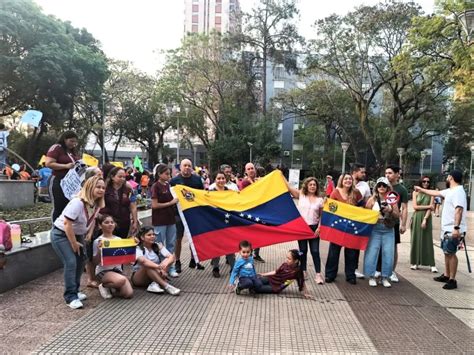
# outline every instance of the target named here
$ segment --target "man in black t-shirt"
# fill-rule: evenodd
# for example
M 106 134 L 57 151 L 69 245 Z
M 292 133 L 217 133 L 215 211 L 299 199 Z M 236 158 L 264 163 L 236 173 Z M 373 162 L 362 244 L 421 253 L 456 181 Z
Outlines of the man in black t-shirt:
M 184 185 L 192 188 L 199 189 L 203 190 L 204 188 L 201 178 L 193 173 L 193 169 L 192 162 L 188 159 L 183 159 L 180 164 L 180 173 L 170 180 L 170 186 L 180 185 Z M 181 263 L 180 259 L 181 251 L 181 245 L 184 233 L 184 226 L 178 214 L 176 220 L 177 238 L 175 250 L 176 262 L 175 264 L 176 272 L 181 273 Z M 189 265 L 190 268 L 196 268 L 200 270 L 205 269 L 200 263 L 196 263 L 191 252 L 191 259 Z

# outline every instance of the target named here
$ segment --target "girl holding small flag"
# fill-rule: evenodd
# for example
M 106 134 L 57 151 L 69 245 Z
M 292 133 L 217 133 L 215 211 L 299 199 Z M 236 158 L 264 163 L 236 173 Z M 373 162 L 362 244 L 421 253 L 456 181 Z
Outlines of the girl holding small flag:
M 179 295 L 180 290 L 167 282 L 168 268 L 174 263 L 175 259 L 174 255 L 167 250 L 162 243 L 155 243 L 155 235 L 153 227 L 142 227 L 137 236 L 139 243 L 136 249 L 136 260 L 131 278 L 131 281 L 134 286 L 141 287 L 147 286 L 147 291 L 154 293 L 162 293 L 166 292 L 175 296 Z
M 116 224 L 112 216 L 108 215 L 101 215 L 97 218 L 102 234 L 93 242 L 93 262 L 97 265 L 95 270 L 96 276 L 100 283 L 98 288 L 101 296 L 105 299 L 109 299 L 113 297 L 111 289 L 115 289 L 118 290 L 118 295 L 124 298 L 133 298 L 133 289 L 127 277 L 123 275 L 123 270 L 121 264 L 102 266 L 101 263 L 101 253 L 98 251 L 104 246 L 104 242 L 115 239 L 121 239 L 120 237 L 112 235 L 116 227 Z
M 104 200 L 105 186 L 103 178 L 98 176 L 94 176 L 85 182 L 78 196 L 74 198 L 69 202 L 60 215 L 55 221 L 51 234 L 51 242 L 52 246 L 64 265 L 64 279 L 65 285 L 64 298 L 69 307 L 73 309 L 83 308 L 82 301 L 88 297 L 79 291 L 81 276 L 83 272 L 86 259 L 86 254 L 84 246 L 84 240 L 90 237 L 94 229 L 96 216 L 98 215 L 100 209 L 104 207 Z

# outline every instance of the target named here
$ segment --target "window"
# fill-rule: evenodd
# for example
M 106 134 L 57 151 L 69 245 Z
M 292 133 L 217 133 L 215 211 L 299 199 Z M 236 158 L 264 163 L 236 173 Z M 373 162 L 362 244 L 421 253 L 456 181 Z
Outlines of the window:
M 192 11 L 193 13 L 197 13 L 199 10 L 199 5 L 197 4 L 193 4 L 192 7 Z
M 274 88 L 284 89 L 285 85 L 285 83 L 286 82 L 282 81 L 275 80 L 274 83 Z
M 219 16 L 220 17 L 215 17 L 215 24 L 217 28 L 217 25 L 221 25 L 221 17 Z
M 222 13 L 222 5 L 220 4 L 216 4 L 215 11 L 216 14 L 218 14 Z
M 197 24 L 193 24 L 192 27 L 192 31 L 193 33 L 197 33 L 198 31 L 198 25 Z
M 197 15 L 192 15 L 192 22 L 193 24 L 197 24 L 198 22 L 199 16 Z
M 221 27 L 221 25 L 219 24 L 217 25 L 215 25 L 215 30 L 218 32 L 222 32 Z

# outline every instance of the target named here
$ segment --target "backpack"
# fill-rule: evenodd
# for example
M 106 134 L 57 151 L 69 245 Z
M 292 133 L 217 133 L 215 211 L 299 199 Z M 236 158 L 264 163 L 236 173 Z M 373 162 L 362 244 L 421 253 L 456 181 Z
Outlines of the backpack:
M 8 251 L 12 249 L 13 245 L 12 246 L 11 232 L 10 225 L 3 220 L 0 220 L 0 245 L 4 245 L 5 251 Z

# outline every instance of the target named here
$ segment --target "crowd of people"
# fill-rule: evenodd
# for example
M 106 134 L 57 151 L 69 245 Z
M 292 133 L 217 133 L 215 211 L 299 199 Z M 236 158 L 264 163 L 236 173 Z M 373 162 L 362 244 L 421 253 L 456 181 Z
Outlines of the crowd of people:
M 151 226 L 140 226 L 136 207 L 137 187 L 130 184 L 130 172 L 123 168 L 111 166 L 88 169 L 80 194 L 69 201 L 64 195 L 59 182 L 79 157 L 76 150 L 78 137 L 72 132 L 66 132 L 47 152 L 46 166 L 52 169 L 50 188 L 53 204 L 53 228 L 51 233 L 52 245 L 64 265 L 65 301 L 73 309 L 82 308 L 86 295 L 80 292 L 80 280 L 85 266 L 88 276 L 88 286 L 97 288 L 104 299 L 115 297 L 132 298 L 134 287 L 144 287 L 148 292 L 178 295 L 181 291 L 171 284 L 183 271 L 181 261 L 184 227 L 177 210 L 178 199 L 172 196 L 170 187 L 180 184 L 196 189 L 206 189 L 215 193 L 228 190 L 239 191 L 259 180 L 264 174 L 250 162 L 245 165 L 245 176 L 240 180 L 233 174 L 231 165 L 222 164 L 209 182 L 193 169 L 190 159 L 182 159 L 177 175 L 173 176 L 167 164 L 157 164 L 148 176 L 153 182 L 147 190 L 152 202 Z M 448 176 L 449 188 L 441 191 L 429 189 L 432 185 L 428 177 L 423 177 L 413 193 L 414 217 L 408 222 L 408 192 L 400 181 L 400 167 L 393 165 L 387 166 L 383 177 L 378 178 L 372 190 L 367 183 L 365 167 L 355 163 L 350 173 L 343 173 L 334 185 L 332 177 L 328 176 L 326 186 L 321 188 L 316 177 L 308 177 L 302 182 L 301 189 L 296 189 L 287 184 L 289 193 L 296 199 L 300 214 L 314 234 L 314 238 L 298 241 L 298 249 L 289 250 L 281 266 L 273 272 L 258 274 L 254 262 L 265 263 L 258 248 L 253 249 L 251 243 L 245 240 L 240 241 L 237 259 L 234 254 L 224 255 L 229 268 L 229 288 L 239 294 L 246 290 L 251 293 L 280 293 L 295 280 L 304 297 L 311 297 L 305 284 L 308 280 L 308 251 L 311 255 L 315 270 L 315 284 L 334 283 L 338 274 L 339 258 L 342 246 L 330 242 L 323 276 L 321 266 L 319 229 L 325 199 L 329 198 L 352 205 L 377 211 L 379 216 L 368 242 L 363 261 L 363 273 L 360 267 L 360 250 L 344 247 L 344 265 L 346 282 L 356 285 L 358 278 L 367 278 L 370 286 L 375 287 L 380 284 L 387 288 L 399 281 L 395 270 L 397 263 L 397 245 L 410 222 L 411 232 L 410 267 L 415 270 L 427 265 L 432 272 L 437 272 L 433 251 L 432 220 L 435 215 L 435 197 L 444 198 L 441 225 L 443 251 L 445 255 L 445 272 L 434 280 L 444 283 L 444 289 L 456 288 L 457 251 L 460 241 L 466 232 L 466 197 L 461 184 L 462 174 L 454 169 Z M 127 277 L 123 265 L 101 266 L 100 261 L 100 250 L 107 240 L 134 237 L 138 244 L 131 277 Z M 221 278 L 221 259 L 217 257 L 211 260 L 212 277 Z M 188 268 L 202 270 L 206 267 L 191 258 Z

